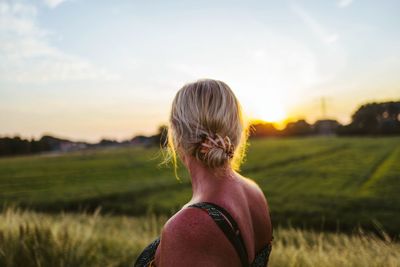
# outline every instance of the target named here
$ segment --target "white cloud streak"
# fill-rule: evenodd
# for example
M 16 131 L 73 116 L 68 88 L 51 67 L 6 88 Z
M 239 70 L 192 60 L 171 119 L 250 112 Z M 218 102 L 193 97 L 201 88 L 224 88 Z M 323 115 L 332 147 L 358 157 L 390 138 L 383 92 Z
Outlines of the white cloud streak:
M 327 44 L 335 43 L 339 38 L 339 34 L 335 33 L 330 33 L 314 18 L 303 8 L 299 6 L 295 5 L 291 5 L 291 9 L 311 30 L 321 41 Z
M 35 6 L 12 1 L 0 1 L 0 81 L 5 82 L 30 83 L 37 83 L 58 81 L 97 80 L 114 80 L 119 78 L 118 75 L 110 73 L 105 69 L 97 67 L 88 61 L 77 56 L 70 55 L 51 45 L 49 41 L 49 33 L 45 30 L 39 27 L 36 22 L 37 10 Z
M 339 7 L 344 8 L 352 4 L 353 2 L 353 0 L 338 0 L 338 3 L 337 3 Z
M 55 8 L 67 0 L 44 0 L 45 4 L 51 8 Z

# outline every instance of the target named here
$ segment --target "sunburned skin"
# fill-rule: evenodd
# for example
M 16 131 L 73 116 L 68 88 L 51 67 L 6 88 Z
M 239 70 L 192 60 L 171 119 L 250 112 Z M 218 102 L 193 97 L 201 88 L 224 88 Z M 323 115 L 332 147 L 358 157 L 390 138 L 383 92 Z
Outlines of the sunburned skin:
M 267 202 L 262 191 L 255 182 L 242 176 L 230 168 L 226 168 L 223 172 L 216 172 L 208 168 L 192 157 L 183 156 L 183 161 L 189 171 L 192 181 L 193 197 L 182 209 L 169 219 L 163 229 L 161 236 L 161 242 L 156 252 L 155 263 L 157 267 L 180 266 L 241 266 L 239 256 L 230 242 L 207 213 L 199 209 L 188 207 L 189 205 L 200 202 L 212 202 L 226 209 L 238 224 L 247 250 L 249 264 L 253 261 L 256 253 L 272 239 L 272 229 Z

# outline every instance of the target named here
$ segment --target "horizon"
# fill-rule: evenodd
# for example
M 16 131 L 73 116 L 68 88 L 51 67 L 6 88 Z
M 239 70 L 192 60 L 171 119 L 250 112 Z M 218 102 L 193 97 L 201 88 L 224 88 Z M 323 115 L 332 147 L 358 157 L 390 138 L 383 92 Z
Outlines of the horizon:
M 20 134 L 10 135 L 1 135 L 0 133 L 0 138 L 14 138 L 18 137 L 22 139 L 33 141 L 34 140 L 39 140 L 43 137 L 47 136 L 65 140 L 77 143 L 95 144 L 99 143 L 104 140 L 108 140 L 112 141 L 123 142 L 129 141 L 136 137 L 141 136 L 150 137 L 159 134 L 159 127 L 168 127 L 167 121 L 158 125 L 155 131 L 147 134 L 143 133 L 132 134 L 132 135 L 125 138 L 118 139 L 116 138 L 103 136 L 96 140 L 77 139 L 68 137 L 69 136 L 63 136 L 56 133 L 44 132 L 37 137 L 33 137 L 21 136 Z M 311 122 L 305 118 L 301 118 L 293 119 L 287 118 L 281 121 L 268 121 L 257 118 L 248 118 L 246 123 L 250 128 L 250 125 L 265 124 L 270 124 L 278 131 L 286 131 L 288 123 L 295 123 L 302 120 L 309 124 L 312 128 L 318 121 L 326 121 L 332 120 L 338 122 L 341 126 L 346 126 L 350 124 L 344 124 L 334 118 L 326 117 L 322 117 Z M 369 102 L 361 104 L 357 107 L 357 110 L 365 105 L 374 104 L 378 104 L 390 102 L 400 102 L 400 98 L 399 100 L 388 100 L 384 102 Z M 400 117 L 397 117 L 399 121 Z
M 396 101 L 400 99 L 400 78 L 397 74 L 400 64 L 399 1 L 372 1 L 342 0 L 325 2 L 299 1 L 285 1 L 273 2 L 253 1 L 245 3 L 225 1 L 183 2 L 175 1 L 167 2 L 138 3 L 125 0 L 115 3 L 107 1 L 58 0 L 11 1 L 0 0 L 0 136 L 18 136 L 36 139 L 47 133 L 72 140 L 95 142 L 105 138 L 121 141 L 140 134 L 147 135 L 154 134 L 159 126 L 166 123 L 173 97 L 184 84 L 202 78 L 221 79 L 230 86 L 243 106 L 246 116 L 283 125 L 288 121 L 303 119 L 310 123 L 327 118 L 334 119 L 343 124 L 348 124 L 352 115 L 361 105 L 372 102 Z

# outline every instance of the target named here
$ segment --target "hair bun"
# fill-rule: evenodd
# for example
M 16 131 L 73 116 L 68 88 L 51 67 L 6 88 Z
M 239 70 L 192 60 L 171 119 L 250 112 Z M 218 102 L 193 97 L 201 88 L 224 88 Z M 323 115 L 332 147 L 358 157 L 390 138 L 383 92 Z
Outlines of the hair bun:
M 175 173 L 177 169 L 177 151 L 179 156 L 190 156 L 195 158 L 209 168 L 230 167 L 235 170 L 238 170 L 245 154 L 246 145 L 246 141 L 248 137 L 248 129 L 244 117 L 240 103 L 233 92 L 227 84 L 219 80 L 207 79 L 203 79 L 191 83 L 185 84 L 176 94 L 173 100 L 169 118 L 168 133 L 168 151 L 166 161 L 172 160 L 174 164 Z
M 201 143 L 200 142 L 199 151 L 200 153 L 199 158 L 208 166 L 213 168 L 218 167 L 223 165 L 231 159 L 233 158 L 234 152 L 234 147 L 228 135 L 223 138 L 218 133 L 210 135 L 205 134 Z

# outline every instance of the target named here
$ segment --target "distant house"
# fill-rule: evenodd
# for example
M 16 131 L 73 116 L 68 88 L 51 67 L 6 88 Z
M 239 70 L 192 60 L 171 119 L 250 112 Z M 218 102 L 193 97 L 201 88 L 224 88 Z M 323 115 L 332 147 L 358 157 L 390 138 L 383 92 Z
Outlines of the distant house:
M 149 136 L 139 135 L 137 136 L 135 136 L 132 140 L 131 138 L 130 144 L 133 145 L 142 145 L 146 147 L 153 145 L 155 143 L 154 138 L 153 136 L 147 137 Z
M 66 141 L 68 142 L 60 142 L 59 146 L 59 150 L 63 152 L 67 152 L 72 151 L 82 150 L 87 148 L 87 144 L 86 144 L 82 142 L 72 142 Z
M 335 134 L 338 127 L 340 125 L 338 121 L 331 119 L 325 119 L 321 120 L 317 120 L 313 125 L 314 131 L 315 134 L 322 135 L 333 135 Z
M 87 148 L 87 144 L 83 142 L 76 142 L 65 139 L 58 138 L 53 136 L 45 135 L 38 142 L 42 142 L 42 146 L 46 148 L 44 151 L 57 151 L 66 152 L 79 150 Z

